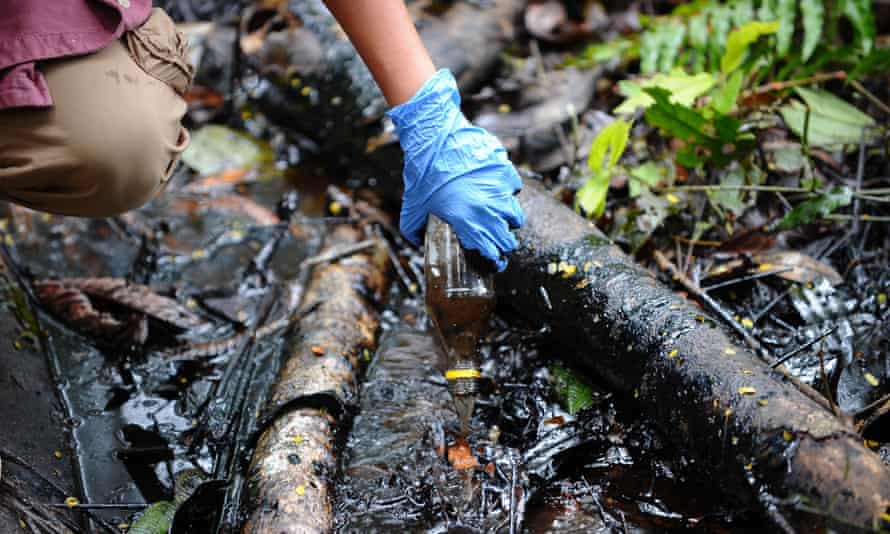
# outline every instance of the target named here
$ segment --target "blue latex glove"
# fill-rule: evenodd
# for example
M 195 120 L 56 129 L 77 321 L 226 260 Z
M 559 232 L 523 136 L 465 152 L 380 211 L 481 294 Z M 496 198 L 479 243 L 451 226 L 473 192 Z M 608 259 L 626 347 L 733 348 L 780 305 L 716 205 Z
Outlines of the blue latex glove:
M 521 180 L 507 156 L 506 151 L 496 138 L 484 130 L 469 123 L 460 110 L 460 98 L 456 83 L 451 73 L 444 69 L 439 71 L 408 101 L 390 110 L 387 114 L 395 125 L 404 154 L 404 192 L 400 218 L 400 230 L 409 241 L 419 246 L 429 213 L 433 214 L 451 225 L 464 249 L 476 249 L 486 258 L 494 262 L 500 272 L 507 267 L 507 255 L 519 245 L 510 230 L 524 224 L 524 214 L 515 196 L 521 187 Z

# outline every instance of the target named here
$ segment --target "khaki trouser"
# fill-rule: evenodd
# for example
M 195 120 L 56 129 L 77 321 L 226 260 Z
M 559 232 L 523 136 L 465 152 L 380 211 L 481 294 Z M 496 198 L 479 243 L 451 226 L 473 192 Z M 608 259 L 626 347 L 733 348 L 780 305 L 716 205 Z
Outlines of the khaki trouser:
M 17 108 L 0 110 L 0 197 L 38 210 L 68 215 L 100 217 L 116 214 L 141 206 L 162 189 L 189 140 L 188 132 L 179 124 L 187 108 L 182 97 L 191 81 L 194 69 L 187 63 L 185 42 L 167 15 L 160 9 L 154 9 L 148 21 L 141 27 L 94 54 L 43 62 L 38 66 L 46 78 L 54 103 L 51 108 Z

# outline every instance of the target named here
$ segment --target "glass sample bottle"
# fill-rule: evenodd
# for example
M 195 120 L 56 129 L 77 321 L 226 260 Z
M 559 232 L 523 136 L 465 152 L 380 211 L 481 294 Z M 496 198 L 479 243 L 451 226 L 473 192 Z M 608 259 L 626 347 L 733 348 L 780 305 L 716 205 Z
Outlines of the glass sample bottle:
M 448 369 L 445 376 L 460 419 L 462 432 L 466 435 L 479 388 L 480 370 L 477 343 L 488 327 L 489 318 L 495 307 L 494 274 L 493 267 L 474 251 L 467 252 L 463 251 L 451 226 L 431 214 L 426 228 L 425 255 L 426 306 L 441 345 L 447 357 Z

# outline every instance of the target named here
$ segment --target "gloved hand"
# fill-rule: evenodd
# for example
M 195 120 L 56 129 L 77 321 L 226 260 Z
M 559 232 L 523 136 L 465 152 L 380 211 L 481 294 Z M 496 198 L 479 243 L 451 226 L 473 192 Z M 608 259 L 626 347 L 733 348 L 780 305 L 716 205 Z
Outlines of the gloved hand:
M 507 156 L 506 151 L 496 138 L 484 130 L 469 123 L 460 110 L 460 98 L 455 80 L 448 70 L 442 69 L 429 79 L 410 100 L 391 109 L 387 114 L 396 126 L 404 156 L 404 192 L 400 218 L 400 230 L 409 241 L 419 246 L 429 213 L 433 214 L 451 225 L 464 249 L 476 249 L 485 257 L 495 263 L 500 272 L 507 266 L 506 256 L 519 245 L 510 230 L 524 224 L 524 214 L 515 196 L 521 187 L 521 180 Z

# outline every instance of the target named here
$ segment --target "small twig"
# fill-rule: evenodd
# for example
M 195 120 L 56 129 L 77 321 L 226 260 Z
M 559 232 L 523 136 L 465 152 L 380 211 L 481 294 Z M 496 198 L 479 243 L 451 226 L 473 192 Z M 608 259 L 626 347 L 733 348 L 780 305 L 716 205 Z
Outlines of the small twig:
M 748 98 L 752 96 L 771 92 L 775 92 L 799 86 L 809 85 L 815 83 L 832 80 L 843 80 L 847 78 L 847 73 L 844 71 L 835 71 L 827 73 L 817 73 L 808 77 L 793 80 L 773 82 L 742 92 L 742 98 Z
M 324 263 L 331 263 L 343 258 L 356 254 L 377 245 L 379 241 L 372 239 L 361 241 L 361 242 L 340 247 L 334 247 L 323 253 L 308 258 L 303 261 L 303 266 L 309 267 Z
M 45 505 L 54 508 L 67 508 L 76 510 L 78 509 L 86 511 L 87 510 L 103 510 L 107 509 L 136 510 L 142 510 L 148 507 L 150 505 L 144 503 L 140 504 L 116 504 L 112 503 L 98 504 L 82 503 L 69 505 L 64 503 L 50 503 Z
M 873 411 L 889 401 L 890 401 L 890 393 L 889 393 L 881 397 L 854 413 L 854 419 L 861 419 L 866 417 L 872 413 Z
M 819 342 L 823 340 L 828 336 L 835 332 L 838 328 L 838 326 L 834 326 L 816 338 L 787 353 L 776 360 L 771 366 L 772 368 L 776 368 L 795 356 Z
M 883 102 L 866 88 L 857 80 L 850 80 L 849 83 L 853 88 L 886 114 L 890 115 L 890 106 L 889 106 Z
M 395 272 L 402 287 L 412 295 L 416 294 L 420 286 L 420 285 L 412 281 L 411 280 L 403 266 L 398 255 L 388 240 L 385 239 L 379 229 L 375 229 L 375 232 L 379 237 L 386 251 Z
M 879 216 L 867 214 L 863 214 L 858 217 L 859 222 L 890 222 L 890 216 Z M 853 220 L 854 216 L 846 214 L 826 214 L 823 218 L 828 220 L 845 221 Z
M 720 241 L 712 240 L 699 240 L 687 238 L 683 236 L 675 235 L 671 237 L 675 241 L 685 244 L 689 244 L 695 246 L 716 247 L 721 247 L 724 243 Z
M 365 202 L 353 200 L 350 196 L 336 186 L 332 185 L 327 188 L 327 193 L 337 202 L 372 222 L 380 225 L 401 245 L 403 242 L 399 230 L 392 225 L 385 213 Z
M 786 296 L 790 293 L 791 289 L 790 287 L 781 293 L 771 301 L 761 310 L 752 316 L 752 320 L 755 324 L 774 307 Z
M 716 289 L 762 278 L 793 271 L 794 267 L 788 267 L 786 268 L 756 273 L 707 286 L 700 288 L 704 291 L 711 291 Z
M 856 184 L 855 193 L 858 195 L 861 190 L 865 164 L 866 127 L 861 129 L 858 155 L 856 177 Z M 859 223 L 861 199 L 857 196 L 853 199 L 853 225 L 851 231 L 852 234 L 856 234 L 859 229 Z
M 704 192 L 721 191 L 735 191 L 739 190 L 744 191 L 787 193 L 814 194 L 811 189 L 799 187 L 760 185 L 730 184 L 714 184 L 712 185 L 676 185 L 655 189 L 659 192 L 684 191 L 700 191 Z

